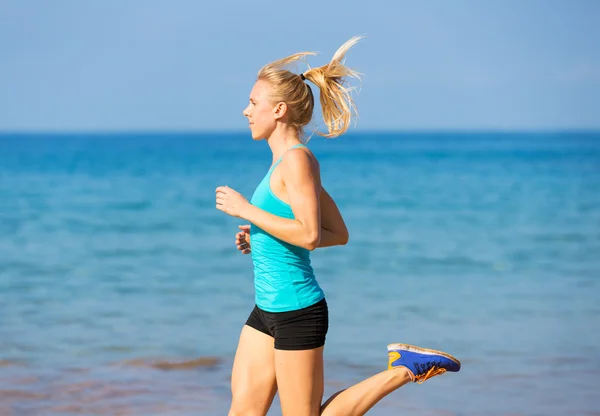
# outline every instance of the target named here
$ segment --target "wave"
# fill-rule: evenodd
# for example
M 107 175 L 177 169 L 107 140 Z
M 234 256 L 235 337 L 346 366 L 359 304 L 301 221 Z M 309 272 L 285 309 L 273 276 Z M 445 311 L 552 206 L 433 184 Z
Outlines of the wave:
M 180 361 L 174 361 L 157 358 L 140 358 L 127 360 L 113 364 L 114 365 L 133 367 L 153 368 L 163 370 L 187 370 L 199 368 L 215 368 L 221 363 L 221 359 L 217 357 L 199 357 L 197 358 Z

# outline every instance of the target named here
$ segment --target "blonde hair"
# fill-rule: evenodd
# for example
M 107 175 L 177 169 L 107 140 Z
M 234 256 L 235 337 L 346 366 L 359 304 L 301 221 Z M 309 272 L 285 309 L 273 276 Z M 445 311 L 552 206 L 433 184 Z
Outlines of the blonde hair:
M 345 86 L 347 76 L 360 79 L 358 73 L 345 66 L 343 60 L 347 51 L 363 37 L 353 37 L 342 45 L 336 52 L 329 64 L 320 67 L 310 68 L 300 76 L 286 69 L 288 65 L 309 55 L 316 55 L 312 52 L 297 53 L 264 66 L 258 73 L 258 80 L 266 80 L 272 88 L 271 99 L 275 102 L 285 102 L 290 113 L 288 122 L 300 132 L 309 124 L 312 118 L 314 106 L 314 98 L 311 87 L 304 81 L 303 77 L 319 87 L 323 119 L 327 128 L 327 133 L 316 132 L 320 135 L 329 138 L 340 136 L 348 129 L 352 118 L 359 114 L 350 94 L 356 87 Z

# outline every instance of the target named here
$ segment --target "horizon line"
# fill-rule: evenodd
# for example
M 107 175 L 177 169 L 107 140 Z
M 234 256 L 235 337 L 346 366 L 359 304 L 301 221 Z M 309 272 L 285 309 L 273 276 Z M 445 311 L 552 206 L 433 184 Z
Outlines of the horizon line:
M 8 130 L 0 129 L 0 135 L 4 136 L 9 135 L 161 135 L 165 134 L 184 135 L 229 134 L 250 134 L 247 129 L 177 129 L 172 129 L 66 129 L 62 130 L 54 129 L 33 129 L 29 130 L 21 129 Z M 567 133 L 600 133 L 600 127 L 590 128 L 510 128 L 490 127 L 488 128 L 392 128 L 356 129 L 350 130 L 342 135 L 363 134 L 375 133 L 382 134 L 396 134 L 417 133 L 421 134 L 442 133 L 544 133 L 548 134 Z M 312 137 L 320 137 L 315 132 Z

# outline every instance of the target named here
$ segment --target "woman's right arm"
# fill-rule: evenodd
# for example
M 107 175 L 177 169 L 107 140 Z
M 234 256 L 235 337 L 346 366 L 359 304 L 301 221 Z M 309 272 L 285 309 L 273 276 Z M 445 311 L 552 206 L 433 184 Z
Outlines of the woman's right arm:
M 318 247 L 327 247 L 339 245 L 344 245 L 348 242 L 349 234 L 341 214 L 332 197 L 322 187 L 320 194 L 321 228 L 321 238 Z

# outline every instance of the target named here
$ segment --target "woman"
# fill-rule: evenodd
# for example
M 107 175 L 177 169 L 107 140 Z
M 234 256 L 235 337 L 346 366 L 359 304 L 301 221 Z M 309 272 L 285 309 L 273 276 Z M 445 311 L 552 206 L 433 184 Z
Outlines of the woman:
M 328 326 L 328 312 L 325 296 L 316 279 L 310 261 L 310 251 L 320 247 L 343 245 L 348 241 L 348 232 L 336 204 L 321 185 L 318 160 L 301 141 L 302 129 L 311 121 L 314 104 L 313 92 L 306 80 L 319 87 L 323 117 L 328 130 L 324 137 L 337 137 L 347 130 L 355 109 L 350 93 L 351 89 L 343 86 L 346 77 L 358 76 L 342 62 L 346 52 L 360 39 L 356 37 L 346 42 L 335 54 L 330 63 L 298 75 L 286 69 L 287 65 L 312 53 L 299 53 L 267 65 L 261 69 L 250 95 L 250 103 L 244 111 L 254 140 L 266 140 L 272 152 L 273 163 L 249 202 L 232 188 L 221 186 L 216 189 L 216 208 L 232 216 L 242 218 L 252 224 L 243 226 L 236 237 L 237 248 L 245 254 L 251 253 L 253 257 L 256 304 L 241 332 L 232 372 L 232 402 L 229 415 L 266 415 L 276 392 L 279 392 L 283 416 L 362 415 L 388 393 L 411 381 L 422 382 L 433 376 L 460 369 L 460 362 L 447 354 L 402 344 L 388 345 L 389 361 L 387 370 L 335 395 L 321 406 L 324 387 L 323 352 Z

